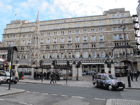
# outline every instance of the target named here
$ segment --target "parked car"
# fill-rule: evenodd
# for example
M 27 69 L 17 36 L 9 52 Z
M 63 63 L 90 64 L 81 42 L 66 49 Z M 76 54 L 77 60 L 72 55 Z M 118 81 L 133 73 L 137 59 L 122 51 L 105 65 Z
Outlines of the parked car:
M 86 72 L 82 72 L 82 75 L 86 75 Z
M 7 77 L 6 77 L 4 72 L 0 72 L 0 85 L 2 83 L 6 83 Z
M 89 73 L 89 75 L 96 74 L 98 73 L 94 71 L 89 71 L 88 75 Z
M 110 90 L 115 90 L 113 89 L 119 90 L 123 90 L 125 87 L 125 85 L 123 81 L 117 80 L 117 78 L 113 75 L 105 73 L 99 73 L 97 74 L 96 74 L 93 80 L 93 84 L 95 87 L 99 87 L 108 88 Z
M 2 76 L 0 76 L 0 77 L 5 78 L 5 81 L 3 82 L 9 83 L 10 81 L 10 73 L 6 71 L 2 70 L 1 69 L 0 74 L 2 74 Z M 19 79 L 11 74 L 11 82 L 14 82 L 15 85 L 19 80 Z

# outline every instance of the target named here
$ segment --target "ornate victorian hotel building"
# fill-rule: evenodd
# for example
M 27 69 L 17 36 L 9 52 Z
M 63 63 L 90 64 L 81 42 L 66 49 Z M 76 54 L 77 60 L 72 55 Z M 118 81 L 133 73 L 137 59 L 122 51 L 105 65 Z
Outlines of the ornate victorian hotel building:
M 26 66 L 31 66 L 34 60 L 39 67 L 39 60 L 42 59 L 44 68 L 51 67 L 51 63 L 53 58 L 57 60 L 57 65 L 61 66 L 62 65 L 66 65 L 66 60 L 70 61 L 71 66 L 75 60 L 77 62 L 80 60 L 82 63 L 82 71 L 87 71 L 87 72 L 91 71 L 106 72 L 105 68 L 109 70 L 105 64 L 106 57 L 111 57 L 114 66 L 111 66 L 111 68 L 114 67 L 116 73 L 119 72 L 125 72 L 123 67 L 124 67 L 123 61 L 126 59 L 125 56 L 126 54 L 125 49 L 124 36 L 126 37 L 126 42 L 127 56 L 130 62 L 130 69 L 136 70 L 140 69 L 139 62 L 139 57 L 136 52 L 137 47 L 134 32 L 133 21 L 129 11 L 127 11 L 123 8 L 119 8 L 117 9 L 112 9 L 103 12 L 103 15 L 91 16 L 80 17 L 61 19 L 45 21 L 39 21 L 39 13 L 38 13 L 36 22 L 30 22 L 26 20 L 17 20 L 11 21 L 11 23 L 6 25 L 6 29 L 4 29 L 2 44 L 1 46 L 6 47 L 11 46 L 15 46 L 18 48 L 18 52 L 14 54 L 14 62 L 18 57 L 20 66 L 26 68 Z M 124 22 L 126 27 L 124 31 L 125 35 L 123 34 L 123 31 L 120 26 Z M 5 53 L 1 53 L 1 57 Z

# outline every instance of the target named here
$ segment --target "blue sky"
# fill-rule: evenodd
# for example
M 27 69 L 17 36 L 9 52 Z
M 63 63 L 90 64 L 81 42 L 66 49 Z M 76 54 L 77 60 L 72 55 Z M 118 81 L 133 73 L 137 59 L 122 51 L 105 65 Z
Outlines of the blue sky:
M 27 20 L 30 22 L 34 22 L 36 21 L 37 13 L 38 9 L 40 13 L 40 21 L 50 20 L 57 19 L 67 18 L 83 16 L 100 15 L 102 15 L 104 11 L 115 8 L 126 8 L 124 9 L 130 11 L 131 15 L 136 14 L 136 8 L 138 4 L 138 0 L 0 0 L 0 41 L 2 41 L 3 34 L 5 27 L 6 29 L 6 24 L 11 24 L 9 23 L 13 20 Z M 16 16 L 14 15 L 17 14 Z

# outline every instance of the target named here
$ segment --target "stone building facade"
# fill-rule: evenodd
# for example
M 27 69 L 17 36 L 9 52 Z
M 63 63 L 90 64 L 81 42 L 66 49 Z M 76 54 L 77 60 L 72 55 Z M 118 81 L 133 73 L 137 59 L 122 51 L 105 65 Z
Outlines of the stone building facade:
M 124 42 L 123 31 L 120 27 L 122 23 L 125 23 L 126 28 L 125 31 L 125 36 L 128 47 L 130 44 L 131 48 L 127 48 L 127 52 L 128 58 L 133 64 L 135 70 L 140 69 L 137 66 L 138 59 L 139 57 L 136 53 L 136 49 L 137 47 L 134 33 L 133 22 L 129 11 L 127 11 L 123 8 L 119 8 L 117 9 L 112 9 L 103 12 L 103 15 L 91 16 L 80 17 L 61 19 L 45 21 L 39 21 L 39 12 L 38 14 L 36 22 L 30 22 L 26 20 L 17 20 L 11 21 L 11 23 L 6 25 L 6 29 L 4 29 L 2 44 L 3 47 L 14 46 L 18 47 L 18 51 L 14 57 L 14 62 L 18 58 L 20 64 L 24 66 L 28 65 L 32 65 L 33 60 L 36 60 L 36 64 L 39 65 L 39 60 L 41 59 L 45 62 L 42 64 L 50 66 L 53 58 L 57 60 L 57 64 L 61 66 L 62 65 L 66 65 L 66 60 L 69 60 L 71 65 L 73 61 L 79 62 L 79 59 L 82 63 L 82 71 L 85 72 L 94 71 L 101 72 L 105 72 L 105 69 L 108 69 L 105 63 L 105 58 L 111 56 L 114 62 L 114 66 L 113 67 L 117 70 L 123 70 L 123 63 L 121 63 L 125 58 L 125 47 L 112 49 L 115 47 L 120 46 L 125 46 Z

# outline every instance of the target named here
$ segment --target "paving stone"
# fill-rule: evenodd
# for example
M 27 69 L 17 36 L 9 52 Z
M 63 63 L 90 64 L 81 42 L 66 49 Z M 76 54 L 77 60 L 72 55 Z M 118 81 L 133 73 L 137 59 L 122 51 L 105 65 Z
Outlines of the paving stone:
M 140 105 L 140 101 L 131 100 L 127 100 L 117 99 L 112 99 L 112 101 L 111 105 Z

